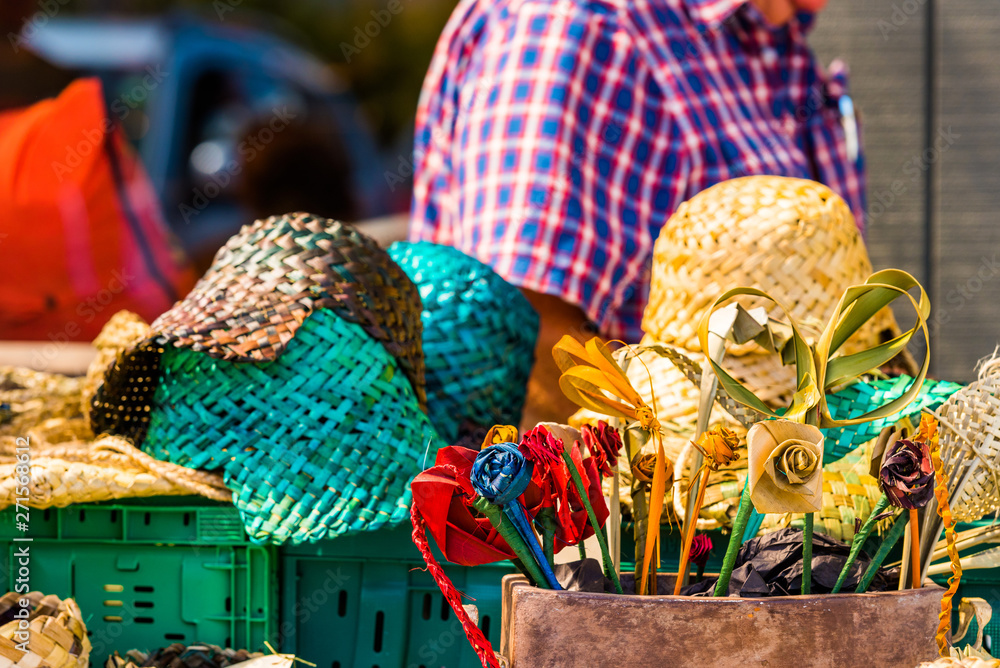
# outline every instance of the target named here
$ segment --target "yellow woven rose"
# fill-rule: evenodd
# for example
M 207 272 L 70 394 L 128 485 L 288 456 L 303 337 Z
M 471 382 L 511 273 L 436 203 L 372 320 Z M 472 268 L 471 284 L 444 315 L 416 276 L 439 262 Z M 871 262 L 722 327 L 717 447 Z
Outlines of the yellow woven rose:
M 751 501 L 759 513 L 786 513 L 790 512 L 809 513 L 822 510 L 822 477 L 823 435 L 817 427 L 786 420 L 771 420 L 755 424 L 749 431 L 747 437 Z

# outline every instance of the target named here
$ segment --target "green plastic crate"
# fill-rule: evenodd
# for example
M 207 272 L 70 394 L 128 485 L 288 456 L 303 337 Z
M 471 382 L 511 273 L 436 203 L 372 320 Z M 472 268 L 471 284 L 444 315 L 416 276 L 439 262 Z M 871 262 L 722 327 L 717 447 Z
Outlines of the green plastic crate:
M 467 640 L 461 626 L 433 579 L 411 539 L 411 528 L 407 525 L 399 528 L 349 536 L 310 545 L 288 546 L 281 549 L 282 619 L 279 636 L 281 649 L 326 668 L 470 668 L 481 666 Z M 496 648 L 500 643 L 501 577 L 515 571 L 511 565 L 495 564 L 468 568 L 445 563 L 435 549 L 436 555 L 457 589 L 479 608 L 479 626 Z
M 277 627 L 277 568 L 275 548 L 252 546 L 246 540 L 238 513 L 232 506 L 195 499 L 159 499 L 155 501 L 76 505 L 61 509 L 31 510 L 28 532 L 16 530 L 14 508 L 0 512 L 0 574 L 11 591 L 17 579 L 14 555 L 22 546 L 30 546 L 30 589 L 75 599 L 83 613 L 93 647 L 92 662 L 101 666 L 109 654 L 133 649 L 152 650 L 177 642 L 203 642 L 262 651 L 266 640 L 273 640 Z M 14 541 L 29 536 L 30 542 Z

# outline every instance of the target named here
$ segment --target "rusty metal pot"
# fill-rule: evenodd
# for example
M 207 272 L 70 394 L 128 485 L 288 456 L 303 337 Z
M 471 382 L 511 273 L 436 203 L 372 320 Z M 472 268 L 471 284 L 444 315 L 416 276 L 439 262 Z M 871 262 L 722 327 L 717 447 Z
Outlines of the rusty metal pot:
M 507 658 L 510 668 L 660 666 L 812 668 L 912 667 L 938 656 L 934 638 L 943 589 L 929 582 L 923 589 L 870 593 L 757 598 L 709 598 L 661 595 L 644 597 L 595 593 L 555 591 L 530 587 L 522 575 L 509 575 L 503 579 L 503 609 L 500 654 Z M 672 592 L 674 575 L 660 574 L 658 592 Z M 622 586 L 635 588 L 629 574 L 622 574 Z

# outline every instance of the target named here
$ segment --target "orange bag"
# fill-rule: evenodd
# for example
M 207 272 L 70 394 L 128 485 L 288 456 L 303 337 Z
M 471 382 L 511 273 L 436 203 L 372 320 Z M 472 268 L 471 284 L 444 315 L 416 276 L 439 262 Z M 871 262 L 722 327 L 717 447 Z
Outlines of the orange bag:
M 149 322 L 166 310 L 194 284 L 193 271 L 166 228 L 156 196 L 141 165 L 106 112 L 100 81 L 84 78 L 71 84 L 57 97 L 25 108 L 0 114 L 0 340 L 90 341 L 118 309 L 131 309 Z

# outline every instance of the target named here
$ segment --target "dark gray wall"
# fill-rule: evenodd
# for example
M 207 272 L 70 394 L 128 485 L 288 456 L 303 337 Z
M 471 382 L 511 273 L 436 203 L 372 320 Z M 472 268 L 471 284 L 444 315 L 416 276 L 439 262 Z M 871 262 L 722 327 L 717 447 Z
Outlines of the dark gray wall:
M 831 0 L 812 34 L 812 43 L 823 64 L 840 57 L 850 64 L 852 93 L 861 115 L 869 172 L 869 247 L 875 269 L 896 267 L 907 270 L 923 282 L 932 300 L 932 374 L 955 380 L 972 380 L 976 360 L 992 352 L 1000 335 L 1000 233 L 995 223 L 1000 207 L 1000 15 L 998 0 Z

